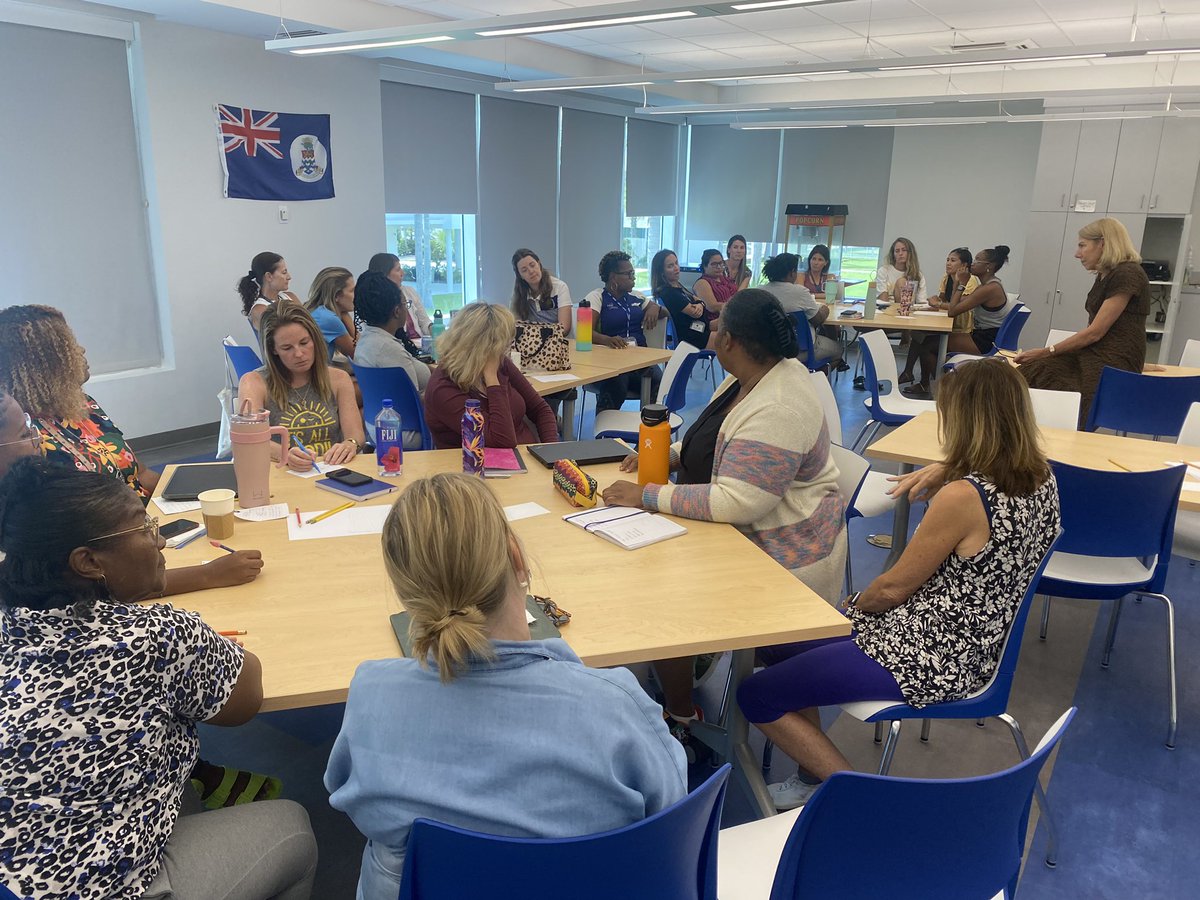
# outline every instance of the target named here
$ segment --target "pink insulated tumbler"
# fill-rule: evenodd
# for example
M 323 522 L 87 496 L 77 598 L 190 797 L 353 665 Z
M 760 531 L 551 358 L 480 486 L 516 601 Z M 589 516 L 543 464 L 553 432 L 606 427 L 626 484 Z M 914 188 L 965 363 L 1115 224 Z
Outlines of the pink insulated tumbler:
M 232 444 L 234 468 L 238 491 L 239 504 L 243 509 L 264 506 L 270 502 L 270 445 L 272 435 L 278 435 L 281 439 L 281 451 L 278 466 L 282 468 L 286 463 L 290 435 L 284 426 L 269 426 L 269 412 L 265 409 L 251 410 L 249 400 L 244 400 L 239 411 L 231 416 L 230 440 Z

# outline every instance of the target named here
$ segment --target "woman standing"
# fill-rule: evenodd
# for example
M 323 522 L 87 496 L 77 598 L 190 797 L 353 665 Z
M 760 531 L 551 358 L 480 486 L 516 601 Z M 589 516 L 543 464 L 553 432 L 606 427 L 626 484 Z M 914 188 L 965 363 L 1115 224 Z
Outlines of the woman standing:
M 655 328 L 662 308 L 634 289 L 635 271 L 629 254 L 614 249 L 600 259 L 598 274 L 605 288 L 592 291 L 587 297 L 594 311 L 593 341 L 598 344 L 619 349 L 631 343 L 641 347 L 648 346 L 644 330 Z M 619 409 L 630 394 L 639 395 L 642 376 L 647 369 L 640 369 L 597 383 L 597 412 L 609 409 Z M 656 396 L 662 372 L 658 365 L 650 368 L 651 396 Z
M 355 399 L 354 385 L 347 373 L 328 364 L 325 342 L 312 316 L 300 305 L 278 304 L 265 313 L 262 320 L 262 341 L 265 363 L 262 369 L 246 373 L 239 382 L 238 402 L 249 399 L 254 408 L 267 408 L 271 424 L 285 426 L 294 440 L 289 446 L 285 463 L 291 469 L 308 472 L 320 455 L 328 465 L 342 465 L 355 458 L 365 439 L 362 416 Z M 272 443 L 272 456 L 278 459 L 280 448 Z
M 534 251 L 522 247 L 513 254 L 512 261 L 515 279 L 511 303 L 512 311 L 517 321 L 540 322 L 547 324 L 559 323 L 567 336 L 572 332 L 572 300 L 568 286 L 541 265 L 540 259 Z
M 829 248 L 822 244 L 816 244 L 808 255 L 802 286 L 809 290 L 816 299 L 825 299 L 825 285 L 828 278 L 834 277 L 828 271 L 830 256 Z
M 1145 362 L 1145 321 L 1149 311 L 1149 282 L 1124 224 L 1113 218 L 1102 218 L 1080 228 L 1075 256 L 1088 272 L 1096 272 L 1096 278 L 1085 303 L 1089 323 L 1084 329 L 1049 347 L 1024 351 L 1016 359 L 1030 387 L 1082 393 L 1079 426 L 1085 423 L 1104 367 L 1109 366 L 1131 372 L 1142 372 Z
M 890 246 L 883 265 L 878 268 L 875 284 L 878 301 L 891 301 L 897 280 L 914 281 L 918 284 L 913 299 L 915 304 L 926 303 L 927 291 L 925 278 L 921 271 L 915 247 L 910 239 L 899 236 Z
M 287 290 L 291 277 L 284 259 L 277 253 L 265 251 L 258 254 L 252 259 L 249 271 L 238 282 L 237 291 L 242 300 L 243 310 L 257 336 L 260 330 L 260 321 L 266 309 L 281 298 L 296 303 L 300 302 L 298 297 Z
M 431 320 L 420 296 L 415 289 L 404 284 L 404 270 L 397 255 L 389 253 L 376 253 L 369 260 L 368 271 L 381 273 L 387 277 L 400 289 L 405 300 L 408 312 L 408 317 L 405 327 L 408 337 L 419 344 L 422 337 L 428 337 L 431 333 Z
M 357 335 L 357 327 L 354 321 L 354 304 L 355 284 L 352 272 L 342 267 L 327 267 L 318 273 L 309 290 L 309 299 L 306 307 L 318 325 L 327 345 L 329 361 L 333 361 L 335 351 L 339 351 L 350 359 L 354 358 Z
M 726 255 L 727 265 L 727 276 L 735 285 L 737 291 L 749 286 L 753 274 L 747 258 L 747 243 L 745 237 L 739 234 L 734 234 L 727 243 Z
M 683 287 L 680 281 L 680 267 L 676 253 L 668 248 L 657 252 L 652 260 L 650 274 L 652 294 L 669 311 L 677 340 L 688 342 L 700 349 L 713 349 L 716 337 L 715 327 L 716 319 L 711 322 L 705 320 L 705 304 L 693 292 Z
M 710 321 L 717 319 L 720 315 L 724 305 L 738 290 L 737 285 L 728 277 L 726 263 L 719 250 L 714 248 L 704 250 L 701 259 L 701 276 L 694 285 L 695 294 L 704 302 L 706 309 L 706 319 Z

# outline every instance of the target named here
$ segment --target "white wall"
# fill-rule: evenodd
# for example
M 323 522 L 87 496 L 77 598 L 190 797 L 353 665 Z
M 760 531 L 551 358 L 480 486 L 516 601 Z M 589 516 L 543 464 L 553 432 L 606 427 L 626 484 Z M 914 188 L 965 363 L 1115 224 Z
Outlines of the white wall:
M 903 235 L 915 243 L 930 292 L 934 290 L 943 273 L 946 254 L 955 247 L 968 246 L 973 252 L 1002 243 L 1011 247 L 1010 261 L 998 275 L 1010 291 L 1016 291 L 1020 281 L 1023 248 L 1042 129 L 1040 123 L 913 127 L 895 128 L 883 245 Z
M 143 22 L 142 33 L 149 132 L 166 281 L 163 315 L 167 333 L 167 362 L 160 368 L 96 378 L 88 388 L 130 438 L 217 421 L 220 412 L 214 397 L 225 380 L 220 339 L 228 333 L 244 343 L 254 340 L 233 287 L 256 252 L 268 249 L 283 253 L 293 278 L 291 288 L 304 299 L 313 276 L 325 265 L 343 265 L 359 273 L 373 252 L 384 249 L 383 173 L 378 62 L 350 57 L 303 59 L 265 51 L 261 41 L 159 22 Z M 291 222 L 278 224 L 276 202 L 224 199 L 212 105 L 219 102 L 287 112 L 330 113 L 336 197 L 328 201 L 289 202 Z

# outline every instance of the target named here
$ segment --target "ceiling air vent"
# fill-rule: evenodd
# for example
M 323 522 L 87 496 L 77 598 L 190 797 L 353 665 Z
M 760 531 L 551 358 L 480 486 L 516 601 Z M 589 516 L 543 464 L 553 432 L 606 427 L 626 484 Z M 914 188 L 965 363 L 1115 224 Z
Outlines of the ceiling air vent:
M 949 53 L 967 53 L 1002 50 L 1030 50 L 1039 48 L 1036 42 L 1030 39 L 1022 40 L 965 43 L 953 44 L 948 49 Z

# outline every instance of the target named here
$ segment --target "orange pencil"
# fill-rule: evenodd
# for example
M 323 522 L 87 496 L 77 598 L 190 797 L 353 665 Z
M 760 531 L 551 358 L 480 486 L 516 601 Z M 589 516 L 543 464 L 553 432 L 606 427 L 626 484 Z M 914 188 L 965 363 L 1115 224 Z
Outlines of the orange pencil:
M 219 635 L 224 636 L 238 636 L 247 634 L 247 630 L 223 630 L 218 632 Z

